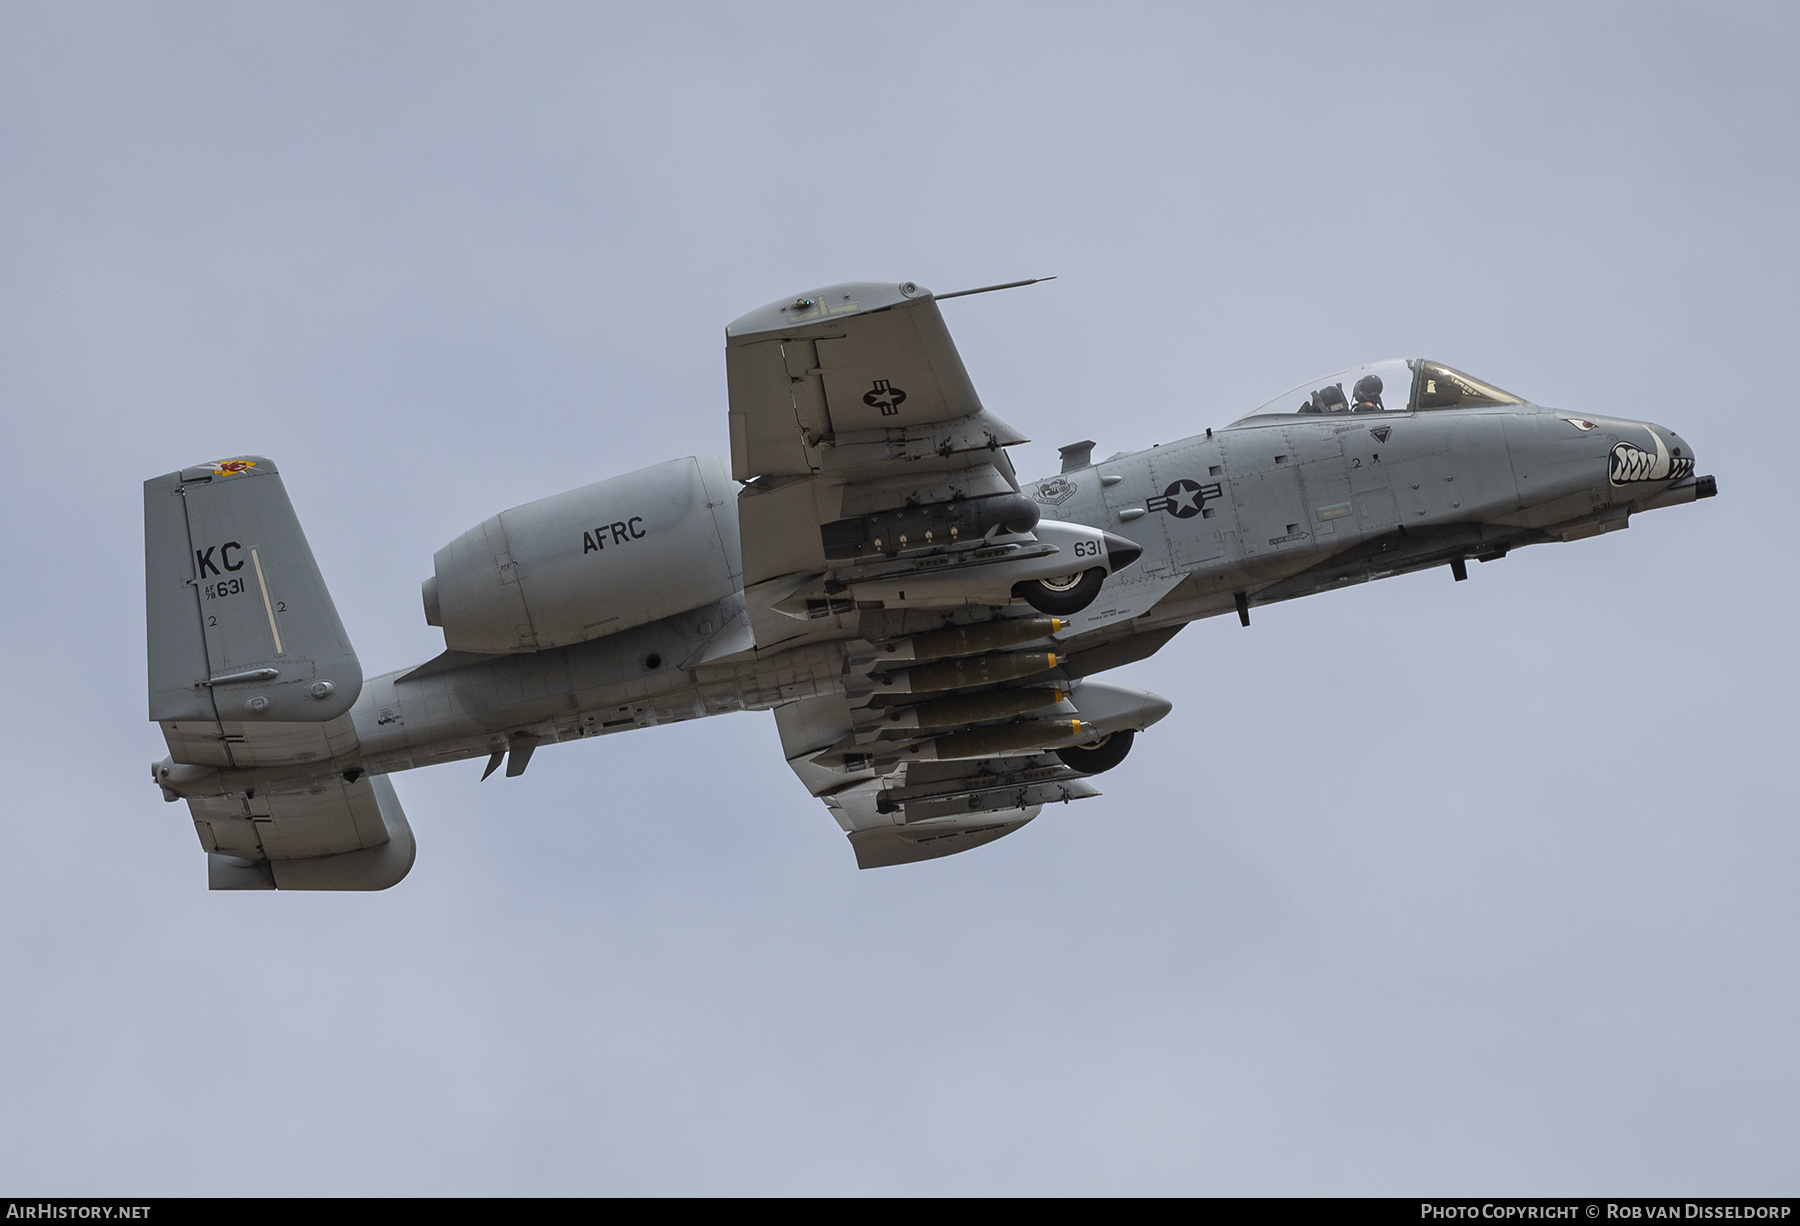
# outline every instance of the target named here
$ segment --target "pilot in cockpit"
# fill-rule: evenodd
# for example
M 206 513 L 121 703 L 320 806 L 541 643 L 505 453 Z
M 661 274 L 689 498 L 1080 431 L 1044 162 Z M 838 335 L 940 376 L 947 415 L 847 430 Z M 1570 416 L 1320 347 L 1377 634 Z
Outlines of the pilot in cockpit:
M 1308 401 L 1304 402 L 1296 412 L 1303 413 L 1333 413 L 1349 411 L 1349 406 L 1340 383 L 1322 388 L 1312 392 Z
M 1353 412 L 1385 411 L 1381 396 L 1384 384 L 1378 375 L 1369 374 L 1358 380 L 1353 389 L 1354 403 Z

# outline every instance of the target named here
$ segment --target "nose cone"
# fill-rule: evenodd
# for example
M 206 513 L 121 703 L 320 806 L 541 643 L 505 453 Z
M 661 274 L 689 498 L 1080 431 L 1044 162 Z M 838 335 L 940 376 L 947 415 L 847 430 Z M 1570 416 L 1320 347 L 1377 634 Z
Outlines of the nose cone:
M 1103 533 L 1110 570 L 1115 573 L 1129 566 L 1140 558 L 1143 552 L 1143 548 L 1128 539 L 1109 533 Z
M 1623 428 L 1619 433 L 1624 437 L 1612 447 L 1608 457 L 1608 479 L 1613 487 L 1630 487 L 1641 483 L 1681 481 L 1694 475 L 1695 463 L 1691 450 L 1683 440 L 1671 430 L 1646 422 L 1637 422 Z
M 1172 710 L 1172 703 L 1162 696 L 1149 693 L 1143 709 L 1144 721 L 1144 726 L 1153 725 L 1169 714 Z
M 1649 510 L 1715 497 L 1718 491 L 1715 477 L 1699 474 L 1693 449 L 1679 434 L 1665 427 L 1647 422 L 1621 423 L 1620 438 L 1608 455 L 1608 478 L 1615 501 L 1627 500 L 1638 510 Z M 1635 445 L 1636 438 L 1647 438 L 1648 449 Z
M 1694 471 L 1697 466 L 1697 458 L 1693 450 L 1683 438 L 1673 431 L 1664 431 L 1669 441 L 1672 459 L 1685 459 L 1690 472 Z

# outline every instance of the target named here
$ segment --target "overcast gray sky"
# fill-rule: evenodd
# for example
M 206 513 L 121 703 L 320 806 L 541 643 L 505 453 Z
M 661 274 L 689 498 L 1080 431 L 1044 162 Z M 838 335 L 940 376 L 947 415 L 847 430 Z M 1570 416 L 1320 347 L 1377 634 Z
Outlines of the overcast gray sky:
M 13 560 L 0 591 L 7 780 L 0 834 L 0 1189 L 8 1193 L 835 1192 L 1783 1193 L 1800 1183 L 1794 474 L 1800 19 L 1791 5 L 1691 6 L 24 4 L 0 4 L 0 511 Z M 380 895 L 211 894 L 185 807 L 161 803 L 146 770 L 166 749 L 145 719 L 140 481 L 184 464 L 247 451 L 275 456 L 368 671 L 434 655 L 417 592 L 436 548 L 497 509 L 681 454 L 727 450 L 721 330 L 736 315 L 791 292 L 845 279 L 913 279 L 941 291 L 1049 273 L 1059 281 L 943 308 L 985 403 L 1037 440 L 1014 453 L 1024 474 L 1053 472 L 1058 444 L 1093 437 L 1103 455 L 1216 427 L 1302 379 L 1375 357 L 1433 355 L 1547 405 L 1656 419 L 1684 433 L 1722 493 L 1593 541 L 1528 549 L 1454 584 L 1444 570 L 1199 624 L 1123 676 L 1176 704 L 1102 791 L 993 846 L 937 863 L 860 874 L 838 828 L 784 767 L 769 715 L 745 714 L 545 750 L 525 778 L 477 783 L 478 761 L 397 778 L 421 850 L 410 878 Z

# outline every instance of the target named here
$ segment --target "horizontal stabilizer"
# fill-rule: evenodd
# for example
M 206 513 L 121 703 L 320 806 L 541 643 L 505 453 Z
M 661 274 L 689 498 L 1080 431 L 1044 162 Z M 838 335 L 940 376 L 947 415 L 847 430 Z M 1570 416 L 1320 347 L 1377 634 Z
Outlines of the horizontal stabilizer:
M 298 794 L 189 798 L 197 832 L 207 852 L 210 890 L 275 889 L 325 891 L 368 891 L 388 889 L 406 876 L 413 863 L 417 846 L 392 784 L 383 775 Z

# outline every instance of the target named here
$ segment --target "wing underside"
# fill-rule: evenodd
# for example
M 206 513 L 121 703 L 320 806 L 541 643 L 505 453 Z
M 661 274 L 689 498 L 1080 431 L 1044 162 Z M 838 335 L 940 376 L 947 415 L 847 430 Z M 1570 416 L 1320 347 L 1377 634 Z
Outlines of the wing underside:
M 911 283 L 857 283 L 818 290 L 746 315 L 727 328 L 727 370 L 734 479 L 747 483 L 738 500 L 746 595 L 757 646 L 762 649 L 854 634 L 854 601 L 833 599 L 847 578 L 914 573 L 922 565 L 919 556 L 901 556 L 897 535 L 871 545 L 884 515 L 908 508 L 956 508 L 961 530 L 953 540 L 939 515 L 930 566 L 967 564 L 992 519 L 1010 508 L 1017 519 L 1018 482 L 1003 448 L 1026 439 L 983 409 L 931 293 Z M 912 555 L 924 541 L 929 525 L 913 531 Z M 1005 547 L 1016 551 L 1036 542 L 1017 541 Z
M 945 760 L 921 760 L 911 756 L 950 736 L 980 734 L 980 728 L 947 731 L 924 729 L 882 741 L 881 718 L 891 708 L 860 705 L 857 698 L 835 695 L 794 701 L 774 710 L 787 762 L 811 793 L 823 801 L 848 837 L 861 868 L 883 867 L 935 858 L 974 848 L 1013 832 L 1032 820 L 1044 805 L 1097 796 L 1099 791 L 1052 753 L 1027 751 Z M 860 725 L 870 747 L 885 746 L 887 754 L 844 755 L 840 747 L 857 739 Z M 1044 737 L 1068 736 L 1065 729 L 1044 729 Z M 1017 724 L 986 725 L 1005 729 Z
M 1044 805 L 1098 796 L 1098 790 L 1050 753 L 910 765 L 885 778 L 851 786 L 824 799 L 847 834 L 861 868 L 883 867 L 935 858 L 978 847 L 1016 831 L 1037 816 Z
M 1017 602 L 1030 584 L 1112 574 L 1114 548 L 1128 566 L 1137 546 L 1089 527 L 1042 520 L 1038 503 L 1022 494 L 1005 448 L 1026 439 L 984 409 L 930 292 L 910 282 L 845 284 L 803 294 L 744 316 L 726 329 L 733 476 L 746 484 L 739 498 L 746 603 L 758 658 L 826 640 L 845 640 L 843 693 L 790 702 L 775 709 L 785 756 L 810 792 L 829 807 L 865 868 L 936 858 L 991 842 L 1031 821 L 1045 805 L 1099 794 L 1058 752 L 1132 724 L 1113 686 L 1080 693 L 1057 635 L 1080 627 Z M 1108 617 L 1136 616 L 1114 596 L 1107 603 Z M 1086 708 L 1098 704 L 1114 725 L 1095 725 Z M 1165 586 L 1130 598 L 1148 608 Z M 1138 709 L 1162 700 L 1130 690 Z

